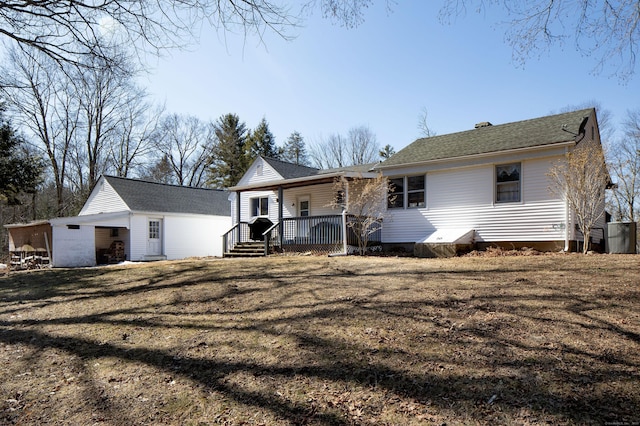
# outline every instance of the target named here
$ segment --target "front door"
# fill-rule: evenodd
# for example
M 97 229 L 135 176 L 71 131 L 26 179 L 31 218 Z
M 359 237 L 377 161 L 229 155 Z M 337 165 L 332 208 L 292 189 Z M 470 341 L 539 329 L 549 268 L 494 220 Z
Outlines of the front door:
M 162 254 L 162 240 L 161 236 L 162 230 L 162 219 L 149 219 L 148 224 L 148 232 L 147 255 L 153 256 Z

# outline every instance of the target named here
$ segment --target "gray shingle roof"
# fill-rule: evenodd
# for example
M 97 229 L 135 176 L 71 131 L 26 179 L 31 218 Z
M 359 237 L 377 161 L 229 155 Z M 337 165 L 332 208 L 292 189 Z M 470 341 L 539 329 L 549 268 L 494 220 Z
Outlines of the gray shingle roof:
M 457 157 L 548 145 L 575 140 L 574 134 L 578 134 L 585 119 L 594 113 L 594 108 L 582 110 L 499 125 L 488 126 L 461 132 L 419 139 L 406 147 L 381 164 L 380 167 L 396 166 Z
M 301 165 L 297 165 L 292 163 L 286 162 L 272 158 L 266 157 L 262 158 L 271 166 L 285 179 L 304 177 L 314 175 L 318 173 L 318 169 Z
M 104 179 L 111 185 L 132 211 L 202 214 L 221 216 L 230 216 L 230 207 L 227 191 L 219 190 L 187 187 L 104 175 Z

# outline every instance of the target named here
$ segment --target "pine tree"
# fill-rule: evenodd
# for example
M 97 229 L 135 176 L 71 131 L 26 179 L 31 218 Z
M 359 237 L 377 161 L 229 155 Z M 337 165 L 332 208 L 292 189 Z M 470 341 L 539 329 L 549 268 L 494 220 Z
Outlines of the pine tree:
M 212 186 L 222 188 L 233 186 L 238 183 L 250 164 L 246 149 L 247 131 L 245 123 L 241 122 L 239 118 L 236 114 L 229 113 L 220 117 L 213 125 L 215 140 L 210 163 L 208 184 Z
M 18 135 L 9 122 L 4 118 L 4 107 L 0 104 L 0 201 L 5 200 L 10 205 L 17 205 L 21 203 L 18 197 L 19 193 L 35 193 L 37 185 L 41 182 L 41 176 L 43 171 L 44 165 L 41 159 L 30 155 L 26 150 L 23 139 Z
M 395 149 L 390 145 L 388 144 L 379 150 L 379 155 L 382 160 L 384 160 L 388 159 L 393 155 L 395 154 Z
M 262 118 L 260 123 L 247 139 L 246 147 L 246 151 L 249 158 L 249 163 L 259 156 L 274 158 L 278 158 L 279 154 L 276 148 L 275 139 L 269 128 L 268 124 L 265 118 Z
M 284 146 L 279 150 L 281 151 L 280 158 L 285 161 L 300 165 L 310 166 L 310 162 L 307 155 L 304 139 L 298 131 L 294 131 L 285 142 Z

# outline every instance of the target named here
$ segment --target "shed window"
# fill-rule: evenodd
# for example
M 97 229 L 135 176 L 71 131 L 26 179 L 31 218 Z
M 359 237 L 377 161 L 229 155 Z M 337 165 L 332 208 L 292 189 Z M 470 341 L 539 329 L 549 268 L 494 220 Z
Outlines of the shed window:
M 521 199 L 521 163 L 513 163 L 515 164 L 500 165 L 496 167 L 496 203 L 519 202 Z
M 159 239 L 160 237 L 160 221 L 150 220 L 149 223 L 149 239 Z
M 268 201 L 269 201 L 268 197 L 261 197 L 259 198 L 251 198 L 251 214 L 253 217 L 258 216 L 268 216 Z
M 80 225 L 69 224 L 68 226 L 67 224 L 67 228 L 71 230 L 78 230 L 80 229 Z

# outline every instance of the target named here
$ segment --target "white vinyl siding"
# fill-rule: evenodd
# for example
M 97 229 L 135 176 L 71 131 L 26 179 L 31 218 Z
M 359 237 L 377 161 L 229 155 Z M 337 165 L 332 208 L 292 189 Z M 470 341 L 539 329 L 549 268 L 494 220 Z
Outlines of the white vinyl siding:
M 521 162 L 521 203 L 494 203 L 494 164 L 488 164 L 483 166 L 428 173 L 427 209 L 389 209 L 383 228 L 383 242 L 414 242 L 422 239 L 437 229 L 458 228 L 476 229 L 476 240 L 488 242 L 495 241 L 547 241 L 564 240 L 566 215 L 565 204 L 563 200 L 551 194 L 548 190 L 548 183 L 545 174 L 551 162 L 549 159 L 536 159 Z
M 261 158 L 257 158 L 237 184 L 239 186 L 249 185 L 267 182 L 271 182 L 279 180 L 283 178 L 277 171 Z
M 251 199 L 258 198 L 268 198 L 268 218 L 274 223 L 277 221 L 278 213 L 277 193 L 274 191 L 249 191 L 241 193 L 241 222 L 247 222 L 253 218 L 251 207 Z M 236 201 L 232 200 L 232 205 L 233 223 L 236 223 L 236 214 L 237 208 Z
M 102 213 L 119 212 L 128 210 L 130 209 L 109 183 L 102 177 L 79 213 L 79 216 Z
M 309 207 L 312 216 L 333 215 L 342 213 L 340 209 L 335 209 L 330 206 L 334 196 L 333 191 L 333 184 L 321 184 L 308 187 L 296 188 L 285 190 L 284 194 L 283 217 L 296 217 L 298 214 L 298 208 L 297 204 L 300 197 L 309 196 Z
M 95 250 L 95 228 L 90 225 L 81 225 L 76 229 L 70 229 L 66 223 L 61 225 L 52 227 L 52 265 L 56 267 L 75 267 L 94 266 L 96 263 Z
M 131 218 L 132 226 L 130 235 L 131 245 L 130 251 L 125 248 L 134 262 L 144 260 L 147 253 L 148 221 L 161 219 L 162 223 L 161 230 L 163 253 L 169 260 L 181 259 L 191 257 L 222 256 L 222 236 L 231 226 L 231 218 L 222 216 L 192 215 L 178 215 L 166 214 L 162 216 L 155 215 L 151 216 L 136 214 Z
M 164 253 L 168 260 L 180 259 L 191 257 L 222 256 L 222 236 L 231 226 L 231 217 L 198 215 L 186 216 L 180 216 L 166 215 L 164 218 L 163 231 L 164 229 L 163 241 Z
M 481 168 L 465 168 L 452 171 L 430 173 L 427 178 L 429 187 L 427 193 L 427 206 L 431 209 L 442 209 L 475 206 L 490 206 L 492 203 L 493 191 L 491 183 L 493 179 L 492 167 L 483 167 Z

